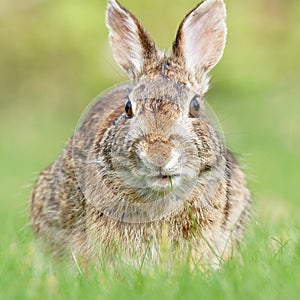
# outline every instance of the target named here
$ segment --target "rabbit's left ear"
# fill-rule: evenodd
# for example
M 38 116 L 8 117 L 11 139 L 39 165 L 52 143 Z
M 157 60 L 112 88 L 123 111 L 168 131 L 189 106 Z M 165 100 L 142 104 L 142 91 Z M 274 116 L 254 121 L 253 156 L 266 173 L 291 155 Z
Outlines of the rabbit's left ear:
M 206 0 L 200 4 L 185 17 L 179 28 L 176 39 L 173 45 L 173 55 L 183 58 L 186 70 L 193 75 L 201 74 L 209 72 L 219 61 L 223 54 L 226 41 L 227 29 L 225 22 L 226 16 L 226 9 L 223 0 Z
M 131 79 L 137 78 L 143 71 L 144 67 L 157 57 L 158 52 L 154 43 L 146 31 L 134 15 L 132 14 L 126 9 L 119 4 L 117 0 L 109 0 L 106 15 L 106 23 L 109 30 L 109 37 L 115 60 L 125 71 Z

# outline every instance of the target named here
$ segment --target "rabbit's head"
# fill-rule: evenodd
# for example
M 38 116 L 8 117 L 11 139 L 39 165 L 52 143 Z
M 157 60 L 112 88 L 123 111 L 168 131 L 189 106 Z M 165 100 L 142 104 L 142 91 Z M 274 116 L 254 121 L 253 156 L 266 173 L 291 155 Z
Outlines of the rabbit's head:
M 132 89 L 124 102 L 124 113 L 110 125 L 109 133 L 102 139 L 102 143 L 107 145 L 102 152 L 110 148 L 110 156 L 106 155 L 107 165 L 112 174 L 121 180 L 123 194 L 131 195 L 138 202 L 141 195 L 143 202 L 152 201 L 172 195 L 172 199 L 182 200 L 196 189 L 204 195 L 203 190 L 207 190 L 207 197 L 211 197 L 218 187 L 212 181 L 219 183 L 224 176 L 225 149 L 222 141 L 207 117 L 203 97 L 208 88 L 208 72 L 215 66 L 222 56 L 226 39 L 225 6 L 222 0 L 208 0 L 199 5 L 186 16 L 179 28 L 171 54 L 159 51 L 137 18 L 115 0 L 109 0 L 106 19 L 109 30 L 110 41 L 116 61 L 126 72 L 132 81 Z M 214 190 L 208 190 L 207 186 Z

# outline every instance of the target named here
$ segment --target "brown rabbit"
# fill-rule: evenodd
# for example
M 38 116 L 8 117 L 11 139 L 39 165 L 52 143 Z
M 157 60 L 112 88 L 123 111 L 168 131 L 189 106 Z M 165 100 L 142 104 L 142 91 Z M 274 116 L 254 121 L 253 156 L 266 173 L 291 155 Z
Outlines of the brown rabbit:
M 157 263 L 161 260 L 161 247 L 167 244 L 169 257 L 189 258 L 191 262 L 215 267 L 231 255 L 243 235 L 244 227 L 250 212 L 250 194 L 246 186 L 246 179 L 234 157 L 226 148 L 222 138 L 207 116 L 205 104 L 203 98 L 208 88 L 208 73 L 219 61 L 223 53 L 227 34 L 225 3 L 221 0 L 208 0 L 201 3 L 187 15 L 180 25 L 171 54 L 159 51 L 137 18 L 115 0 L 109 0 L 106 18 L 110 41 L 116 61 L 127 73 L 132 82 L 115 88 L 98 99 L 90 108 L 59 158 L 41 173 L 32 194 L 31 207 L 31 223 L 36 234 L 54 256 L 77 255 L 91 261 L 96 260 L 102 255 L 112 264 L 117 254 L 124 260 L 138 265 L 145 261 Z

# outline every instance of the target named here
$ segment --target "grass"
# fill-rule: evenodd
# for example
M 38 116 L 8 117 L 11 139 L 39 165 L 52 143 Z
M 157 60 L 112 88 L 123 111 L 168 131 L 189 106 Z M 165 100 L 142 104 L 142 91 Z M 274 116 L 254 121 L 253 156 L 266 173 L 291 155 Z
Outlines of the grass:
M 0 295 L 1 299 L 122 299 L 157 299 L 157 297 L 164 299 L 193 299 L 197 298 L 214 299 L 284 299 L 282 298 L 297 299 L 300 289 L 298 283 L 300 279 L 300 227 L 294 223 L 290 223 L 280 228 L 279 237 L 277 232 L 275 237 L 273 230 L 268 230 L 259 224 L 252 224 L 247 236 L 247 240 L 241 247 L 240 256 L 227 263 L 218 271 L 202 273 L 196 270 L 191 271 L 187 266 L 178 264 L 171 271 L 164 267 L 157 267 L 149 271 L 141 272 L 126 266 L 121 266 L 117 273 L 104 269 L 100 271 L 92 270 L 87 275 L 81 275 L 75 268 L 72 272 L 68 266 L 61 265 L 49 270 L 49 265 L 40 261 L 33 250 L 32 235 L 27 228 L 14 235 L 4 252 L 1 242 L 1 284 Z
M 248 175 L 255 211 L 239 256 L 225 264 L 219 271 L 203 273 L 180 264 L 170 271 L 162 266 L 150 271 L 139 272 L 129 267 L 122 267 L 117 274 L 107 270 L 92 270 L 85 276 L 63 265 L 51 267 L 47 262 L 42 263 L 35 250 L 32 233 L 28 224 L 29 206 L 28 199 L 34 181 L 40 170 L 56 159 L 71 134 L 82 111 L 97 94 L 126 78 L 113 61 L 107 41 L 107 33 L 103 21 L 105 1 L 92 0 L 88 2 L 66 0 L 38 1 L 29 0 L 21 6 L 14 1 L 4 1 L 0 14 L 1 18 L 0 37 L 2 42 L 0 61 L 0 180 L 1 184 L 0 195 L 1 202 L 0 217 L 0 299 L 151 299 L 155 298 L 176 299 L 299 299 L 300 261 L 299 181 L 300 149 L 299 102 L 300 61 L 298 55 L 300 30 L 297 26 L 300 6 L 296 0 L 283 1 L 255 0 L 246 3 L 227 0 L 229 33 L 227 48 L 222 61 L 213 72 L 212 87 L 206 98 L 216 113 L 222 125 L 228 147 L 234 151 Z M 196 5 L 194 0 L 171 1 L 145 0 L 142 5 L 132 0 L 121 1 L 138 15 L 161 48 L 169 47 L 184 13 Z

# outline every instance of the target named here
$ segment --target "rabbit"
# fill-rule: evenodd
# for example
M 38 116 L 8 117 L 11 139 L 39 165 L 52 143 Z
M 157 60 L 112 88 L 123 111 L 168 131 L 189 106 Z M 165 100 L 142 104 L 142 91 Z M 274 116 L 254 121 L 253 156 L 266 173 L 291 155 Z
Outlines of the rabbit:
M 166 251 L 170 260 L 181 259 L 190 263 L 217 268 L 234 254 L 244 235 L 245 227 L 249 220 L 252 205 L 245 175 L 231 152 L 227 149 L 220 133 L 213 125 L 207 114 L 207 106 L 203 98 L 209 87 L 209 73 L 223 55 L 227 34 L 225 5 L 223 0 L 205 0 L 188 13 L 179 27 L 171 53 L 159 50 L 137 18 L 116 0 L 109 0 L 106 15 L 110 43 L 116 63 L 127 73 L 130 81 L 114 88 L 100 97 L 92 104 L 57 160 L 42 172 L 37 180 L 31 196 L 31 225 L 37 238 L 45 249 L 57 258 L 68 257 L 79 257 L 88 262 L 99 261 L 102 254 L 106 263 L 113 263 L 118 257 L 122 261 L 139 266 L 145 261 L 155 264 L 162 263 L 162 252 Z

